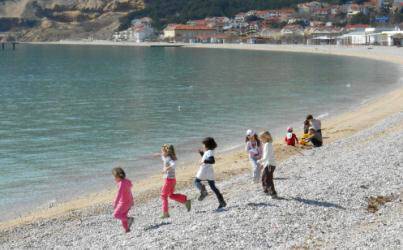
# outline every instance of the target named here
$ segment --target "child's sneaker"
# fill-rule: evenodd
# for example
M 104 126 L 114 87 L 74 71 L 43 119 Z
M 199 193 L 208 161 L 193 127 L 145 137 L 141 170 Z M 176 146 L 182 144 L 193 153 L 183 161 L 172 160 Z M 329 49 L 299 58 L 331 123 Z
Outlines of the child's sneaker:
M 221 201 L 223 202 L 220 202 L 218 209 L 221 209 L 227 206 L 226 202 L 225 201 Z
M 170 217 L 169 213 L 163 213 L 163 215 L 159 218 L 164 219 L 169 218 Z
M 133 217 L 128 217 L 128 224 L 129 232 L 131 227 L 132 226 L 134 219 Z
M 208 192 L 206 191 L 201 191 L 200 196 L 198 198 L 199 201 L 205 200 L 204 199 L 208 194 Z
M 190 212 L 191 208 L 191 200 L 187 200 L 185 204 L 187 211 Z

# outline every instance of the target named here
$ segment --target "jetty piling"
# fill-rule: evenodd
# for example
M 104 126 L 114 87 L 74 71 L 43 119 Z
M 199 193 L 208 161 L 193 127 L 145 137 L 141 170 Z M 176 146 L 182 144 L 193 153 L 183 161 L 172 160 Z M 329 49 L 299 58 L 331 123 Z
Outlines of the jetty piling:
M 17 42 L 1 42 L 1 50 L 4 50 L 2 51 L 7 50 L 5 49 L 9 46 L 6 44 L 10 44 L 11 46 L 11 48 L 13 51 L 17 49 L 16 48 Z

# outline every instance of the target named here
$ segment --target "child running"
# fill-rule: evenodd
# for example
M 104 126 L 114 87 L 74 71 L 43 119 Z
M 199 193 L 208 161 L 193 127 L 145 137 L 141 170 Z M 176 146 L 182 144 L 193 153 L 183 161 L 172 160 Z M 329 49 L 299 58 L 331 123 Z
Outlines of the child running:
M 214 175 L 213 164 L 215 164 L 214 154 L 213 150 L 217 147 L 217 145 L 214 139 L 210 137 L 206 137 L 202 142 L 204 146 L 204 150 L 198 150 L 202 158 L 200 162 L 200 167 L 196 175 L 195 184 L 196 188 L 200 191 L 200 195 L 198 199 L 201 202 L 208 194 L 205 185 L 202 184 L 201 181 L 207 181 L 211 189 L 215 194 L 219 202 L 218 210 L 219 209 L 223 208 L 227 205 L 222 195 L 218 189 L 215 185 L 215 180 Z
M 272 144 L 273 140 L 271 134 L 267 131 L 260 133 L 259 137 L 263 144 L 263 154 L 262 158 L 258 161 L 259 164 L 264 167 L 262 178 L 262 181 L 263 191 L 273 197 L 273 198 L 278 196 L 277 195 L 274 185 L 273 178 L 273 174 L 276 167 L 275 164 L 276 166 L 274 155 L 273 145 Z
M 114 210 L 114 218 L 121 220 L 124 229 L 126 233 L 130 232 L 130 229 L 133 222 L 133 217 L 128 217 L 128 213 L 133 205 L 133 198 L 131 190 L 132 184 L 130 180 L 126 178 L 126 175 L 123 169 L 119 167 L 112 169 L 112 174 L 114 177 L 118 187 L 118 192 L 116 196 L 113 204 Z
M 262 152 L 261 143 L 257 135 L 254 131 L 249 129 L 246 133 L 246 150 L 248 154 L 249 159 L 252 166 L 252 173 L 253 181 L 254 183 L 258 183 L 260 179 L 260 175 L 261 169 L 257 162 L 261 157 Z
M 176 164 L 175 162 L 177 159 L 173 145 L 164 144 L 161 149 L 161 155 L 163 163 L 163 169 L 164 177 L 165 181 L 161 191 L 162 207 L 163 212 L 162 219 L 170 217 L 168 210 L 168 198 L 169 198 L 185 205 L 189 213 L 191 206 L 191 201 L 187 199 L 187 196 L 180 194 L 174 194 L 176 184 L 175 169 Z
M 287 145 L 292 146 L 296 146 L 294 145 L 298 144 L 298 139 L 294 132 L 293 134 L 293 129 L 292 127 L 288 127 L 287 129 L 287 133 L 285 137 L 285 141 Z

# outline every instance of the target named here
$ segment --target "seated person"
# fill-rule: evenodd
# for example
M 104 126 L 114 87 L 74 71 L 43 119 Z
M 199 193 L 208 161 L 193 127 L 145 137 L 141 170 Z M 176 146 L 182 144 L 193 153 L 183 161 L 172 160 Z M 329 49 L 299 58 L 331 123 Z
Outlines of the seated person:
M 311 142 L 314 147 L 321 147 L 323 143 L 322 137 L 321 133 L 317 132 L 314 128 L 311 127 L 309 130 L 309 137 L 306 139 L 304 140 L 307 142 Z
M 286 144 L 290 146 L 294 146 L 298 143 L 298 139 L 296 135 L 293 133 L 293 129 L 292 127 L 288 127 L 287 129 L 287 133 L 284 140 L 285 140 Z
M 304 145 L 308 145 L 308 142 L 305 140 L 308 139 L 310 137 L 309 132 L 310 122 L 307 120 L 305 120 L 304 123 L 304 133 L 301 138 L 299 142 L 300 144 L 306 146 Z

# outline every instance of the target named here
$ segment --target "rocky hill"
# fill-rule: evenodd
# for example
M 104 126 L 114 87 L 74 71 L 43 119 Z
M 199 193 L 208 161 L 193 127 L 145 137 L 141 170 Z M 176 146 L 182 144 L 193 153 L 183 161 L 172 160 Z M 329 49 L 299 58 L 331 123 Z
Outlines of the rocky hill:
M 20 40 L 37 41 L 51 41 L 63 39 L 79 39 L 92 37 L 96 39 L 109 39 L 114 30 L 127 28 L 133 18 L 148 16 L 152 18 L 157 29 L 162 29 L 168 23 L 183 23 L 191 19 L 197 19 L 209 16 L 232 16 L 239 12 L 243 12 L 253 9 L 277 9 L 285 7 L 296 7 L 298 3 L 307 2 L 311 0 L 0 0 L 0 32 L 10 32 Z M 321 0 L 325 2 L 345 2 L 348 0 Z M 352 0 L 354 2 L 363 0 Z
M 112 32 L 118 28 L 120 24 L 119 19 L 126 16 L 128 13 L 138 11 L 144 9 L 144 4 L 143 0 L 0 0 L 0 32 L 7 32 L 15 36 L 18 40 L 25 41 L 51 41 L 63 39 L 76 39 L 92 37 L 98 39 L 105 39 L 110 38 Z

